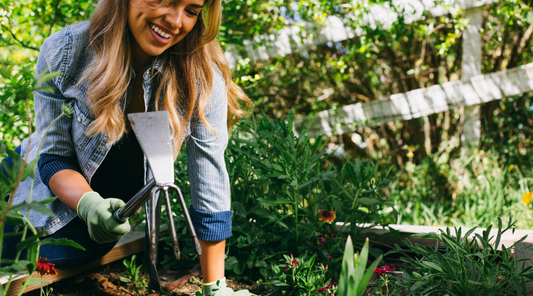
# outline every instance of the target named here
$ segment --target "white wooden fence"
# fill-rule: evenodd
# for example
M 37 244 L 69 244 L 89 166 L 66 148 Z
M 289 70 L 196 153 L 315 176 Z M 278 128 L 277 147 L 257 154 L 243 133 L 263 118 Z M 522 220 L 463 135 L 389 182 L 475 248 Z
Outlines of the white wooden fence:
M 430 115 L 465 105 L 467 116 L 463 125 L 463 138 L 475 143 L 480 135 L 477 108 L 478 104 L 533 90 L 533 63 L 517 68 L 481 76 L 481 34 L 480 34 L 483 6 L 500 0 L 446 0 L 444 5 L 435 5 L 435 1 L 423 0 L 395 0 L 392 5 L 403 5 L 406 11 L 406 22 L 412 22 L 420 18 L 424 11 L 429 11 L 435 18 L 459 7 L 465 11 L 465 18 L 469 19 L 469 26 L 463 33 L 463 81 L 454 81 L 430 87 L 399 94 L 366 103 L 359 103 L 345 106 L 336 110 L 323 111 L 312 117 L 304 118 L 295 124 L 301 128 L 312 122 L 309 132 L 310 136 L 341 134 L 353 130 L 355 125 L 377 125 L 396 120 L 406 120 Z M 284 55 L 316 45 L 331 42 L 337 42 L 356 37 L 361 30 L 347 25 L 344 20 L 330 15 L 320 27 L 315 24 L 308 24 L 284 28 L 275 35 L 258 36 L 252 40 L 245 41 L 246 55 L 252 61 L 261 60 Z M 378 23 L 384 28 L 389 27 L 398 17 L 390 7 L 375 5 L 370 7 L 370 13 L 363 18 L 367 25 L 374 26 Z M 227 60 L 233 67 L 240 58 L 230 44 L 226 53 Z
M 331 135 L 340 134 L 354 130 L 355 125 L 359 124 L 369 126 L 373 126 L 396 120 L 408 120 L 442 112 L 460 106 L 474 106 L 478 104 L 500 99 L 506 96 L 514 95 L 533 90 L 533 64 L 528 64 L 510 70 L 483 75 L 475 76 L 466 81 L 452 81 L 443 84 L 392 95 L 384 99 L 363 103 L 347 105 L 334 111 L 323 111 L 312 117 L 298 123 L 302 126 L 312 120 L 309 134 L 315 136 L 320 134 Z

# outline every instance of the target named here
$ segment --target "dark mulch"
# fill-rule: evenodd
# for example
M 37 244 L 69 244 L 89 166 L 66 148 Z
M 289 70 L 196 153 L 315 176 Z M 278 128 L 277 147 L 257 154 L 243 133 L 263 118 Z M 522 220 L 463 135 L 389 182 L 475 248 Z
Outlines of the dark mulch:
M 115 262 L 99 268 L 72 277 L 49 285 L 44 287 L 45 292 L 51 289 L 53 296 L 95 296 L 106 295 L 119 296 L 142 295 L 150 295 L 144 286 L 138 287 L 130 283 L 125 283 L 120 280 L 120 276 L 125 276 L 126 270 L 121 260 Z M 163 270 L 159 272 L 161 284 L 165 288 L 164 295 L 195 295 L 196 291 L 201 291 L 201 273 L 198 271 L 176 270 Z M 235 290 L 247 289 L 257 294 L 261 294 L 261 287 L 255 284 L 253 285 L 245 284 L 235 280 L 229 279 L 227 285 Z M 41 291 L 35 290 L 24 294 L 26 296 L 39 296 Z M 148 282 L 148 276 L 142 278 Z

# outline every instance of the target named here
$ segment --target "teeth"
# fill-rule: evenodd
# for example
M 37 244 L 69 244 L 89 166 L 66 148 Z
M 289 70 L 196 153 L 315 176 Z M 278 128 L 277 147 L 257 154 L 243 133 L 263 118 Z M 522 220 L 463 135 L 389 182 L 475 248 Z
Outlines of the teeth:
M 157 27 L 155 25 L 151 24 L 151 28 L 159 35 L 163 38 L 167 39 L 171 37 L 173 36 L 171 35 L 166 33 L 161 30 Z

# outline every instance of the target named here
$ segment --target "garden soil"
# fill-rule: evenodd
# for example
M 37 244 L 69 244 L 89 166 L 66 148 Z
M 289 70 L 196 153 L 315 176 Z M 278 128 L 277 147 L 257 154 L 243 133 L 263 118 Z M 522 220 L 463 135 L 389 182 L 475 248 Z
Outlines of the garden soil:
M 149 295 L 147 289 L 141 285 L 138 287 L 131 283 L 125 283 L 120 280 L 120 277 L 126 277 L 126 270 L 121 260 L 109 264 L 98 268 L 49 285 L 44 287 L 44 296 L 48 290 L 51 296 L 103 296 L 107 295 L 114 296 Z M 174 289 L 162 295 L 195 295 L 196 291 L 201 291 L 201 275 L 199 271 L 177 270 L 163 270 L 159 272 L 160 279 L 163 287 L 169 287 Z M 241 283 L 235 280 L 229 279 L 227 285 L 235 290 L 247 289 L 259 295 L 262 291 L 262 286 Z M 36 290 L 23 294 L 26 296 L 41 296 L 40 290 Z M 149 277 L 145 276 L 139 279 L 144 279 L 146 283 Z

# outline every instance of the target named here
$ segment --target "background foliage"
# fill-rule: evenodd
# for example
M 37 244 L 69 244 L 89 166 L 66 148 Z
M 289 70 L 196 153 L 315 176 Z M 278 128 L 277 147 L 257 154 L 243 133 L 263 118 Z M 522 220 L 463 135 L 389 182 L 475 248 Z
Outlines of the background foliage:
M 291 251 L 298 255 L 308 248 L 317 253 L 316 262 L 334 264 L 339 262 L 343 243 L 332 225 L 318 221 L 317 210 L 336 210 L 337 221 L 353 222 L 469 225 L 485 225 L 497 223 L 497 217 L 514 216 L 518 227 L 531 228 L 532 212 L 521 204 L 520 197 L 533 187 L 532 157 L 533 103 L 529 93 L 483 104 L 481 110 L 483 136 L 480 145 L 468 151 L 462 149 L 461 134 L 464 110 L 459 108 L 425 117 L 402 122 L 392 122 L 376 127 L 354 127 L 353 132 L 328 138 L 309 139 L 302 130 L 297 138 L 292 131 L 292 119 L 349 104 L 372 101 L 391 94 L 408 91 L 461 78 L 463 31 L 468 25 L 462 10 L 452 6 L 449 14 L 435 18 L 427 15 L 409 24 L 402 8 L 389 1 L 350 1 L 328 0 L 293 1 L 279 0 L 224 0 L 224 20 L 219 40 L 223 46 L 230 46 L 245 58 L 245 41 L 292 26 L 303 27 L 305 21 L 321 26 L 328 16 L 339 16 L 350 26 L 357 26 L 361 33 L 358 37 L 340 42 L 323 44 L 264 61 L 239 60 L 234 70 L 234 79 L 255 102 L 254 115 L 237 126 L 227 151 L 229 169 L 232 183 L 235 236 L 227 243 L 231 246 L 226 266 L 238 275 L 269 274 L 269 266 Z M 45 38 L 68 24 L 88 19 L 96 1 L 84 0 L 0 0 L 0 136 L 5 144 L 13 150 L 30 131 L 32 74 L 39 48 Z M 482 50 L 482 72 L 487 73 L 510 68 L 532 62 L 533 16 L 527 3 L 516 0 L 506 0 L 484 6 Z M 388 5 L 401 16 L 389 27 L 364 25 L 361 17 L 374 3 Z M 186 159 L 181 155 L 176 167 L 180 187 L 187 192 Z M 327 231 L 338 236 L 328 238 L 323 245 L 317 242 Z M 350 232 L 356 237 L 359 230 L 353 227 Z

